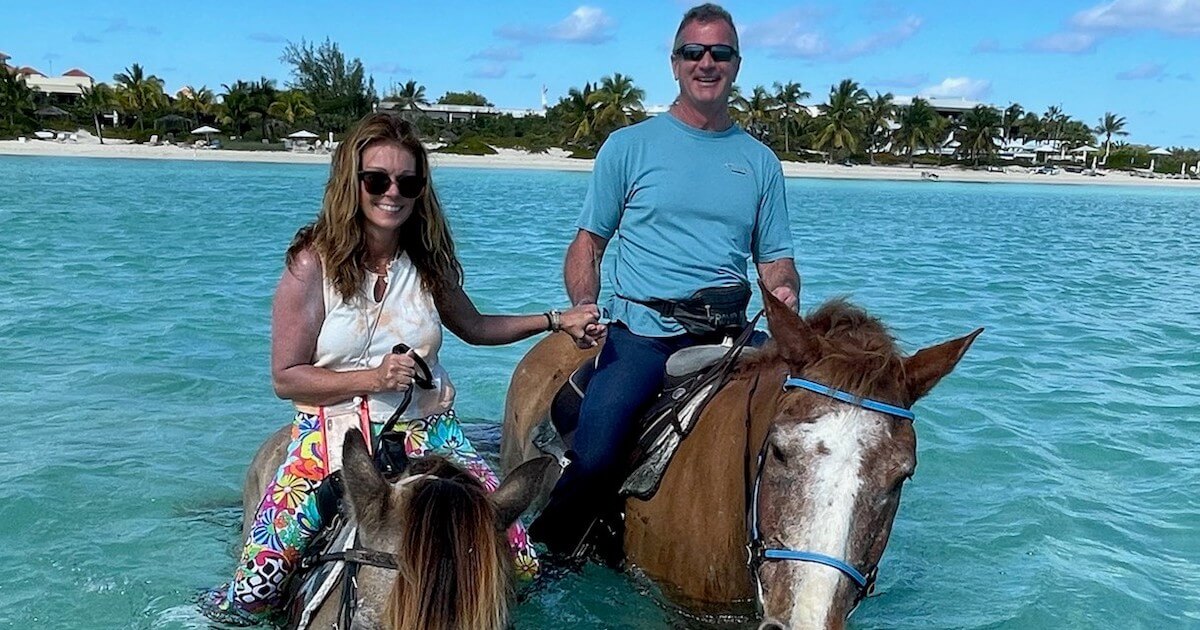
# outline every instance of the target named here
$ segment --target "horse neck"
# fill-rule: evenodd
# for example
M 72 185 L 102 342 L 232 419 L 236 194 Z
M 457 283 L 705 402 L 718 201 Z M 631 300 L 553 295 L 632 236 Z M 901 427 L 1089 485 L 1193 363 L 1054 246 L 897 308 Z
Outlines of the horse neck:
M 459 480 L 432 479 L 414 489 L 414 496 L 405 506 L 403 520 L 407 525 L 396 550 L 400 572 L 393 586 L 384 615 L 395 630 L 478 628 L 486 630 L 505 628 L 511 572 L 507 550 L 494 526 L 495 513 L 481 489 L 465 488 Z

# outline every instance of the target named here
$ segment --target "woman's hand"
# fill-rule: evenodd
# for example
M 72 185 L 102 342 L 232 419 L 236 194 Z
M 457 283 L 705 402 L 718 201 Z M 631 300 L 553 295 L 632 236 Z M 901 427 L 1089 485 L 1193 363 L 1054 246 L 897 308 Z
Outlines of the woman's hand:
M 606 333 L 606 326 L 599 323 L 600 313 L 597 304 L 581 304 L 560 313 L 560 329 L 570 335 L 575 341 L 579 348 L 586 349 L 594 347 L 602 341 Z
M 414 376 L 416 372 L 416 361 L 407 353 L 402 354 L 391 353 L 385 356 L 380 366 L 372 370 L 375 377 L 374 387 L 373 391 L 377 392 L 390 391 L 404 391 L 410 389 L 414 381 Z

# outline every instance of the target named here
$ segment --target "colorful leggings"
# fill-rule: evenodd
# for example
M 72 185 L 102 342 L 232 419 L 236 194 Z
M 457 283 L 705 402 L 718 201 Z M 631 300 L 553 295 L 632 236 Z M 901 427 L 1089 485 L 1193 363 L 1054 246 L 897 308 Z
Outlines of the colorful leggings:
M 232 583 L 218 593 L 222 601 L 209 603 L 225 610 L 235 606 L 237 613 L 265 620 L 283 603 L 279 601 L 286 580 L 294 571 L 304 550 L 321 525 L 314 490 L 327 473 L 326 449 L 322 416 L 298 412 L 292 428 L 292 439 L 284 462 L 267 488 L 254 520 Z M 498 478 L 467 440 L 453 410 L 443 414 L 398 422 L 395 429 L 407 432 L 406 451 L 411 458 L 433 453 L 445 456 L 463 467 L 483 483 L 490 493 L 498 487 Z M 530 545 L 523 525 L 517 521 L 507 533 L 515 559 L 515 566 L 519 579 L 533 579 L 538 568 L 535 552 Z M 374 422 L 371 427 L 378 433 L 382 426 Z

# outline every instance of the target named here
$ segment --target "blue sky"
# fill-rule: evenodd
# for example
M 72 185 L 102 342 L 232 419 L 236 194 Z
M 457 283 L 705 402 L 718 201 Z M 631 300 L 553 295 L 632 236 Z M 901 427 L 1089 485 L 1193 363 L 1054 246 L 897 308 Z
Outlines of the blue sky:
M 206 85 L 219 93 L 223 83 L 266 76 L 286 85 L 290 69 L 278 60 L 287 41 L 333 39 L 349 57 L 361 58 L 381 90 L 411 78 L 425 85 L 432 99 L 448 91 L 475 90 L 502 107 L 538 107 L 544 84 L 552 104 L 570 88 L 617 71 L 631 76 L 646 92 L 646 105 L 668 105 L 677 91 L 668 66 L 669 44 L 682 13 L 694 3 L 665 0 L 562 2 L 531 1 L 316 2 L 263 0 L 180 3 L 158 1 L 106 3 L 66 0 L 55 2 L 22 2 L 6 8 L 0 27 L 0 48 L 17 65 L 28 65 L 52 75 L 77 66 L 102 81 L 135 62 L 163 79 L 172 93 L 185 85 Z M 725 3 L 740 28 L 744 61 L 739 83 L 747 91 L 755 85 L 798 80 L 820 102 L 833 84 L 849 76 L 871 90 L 975 99 L 1002 106 L 1015 102 L 1040 113 L 1053 104 L 1092 125 L 1108 110 L 1127 117 L 1131 142 L 1200 147 L 1200 0 L 1011 0 L 1004 2 L 933 0 L 850 0 L 806 3 L 775 0 L 740 0 Z

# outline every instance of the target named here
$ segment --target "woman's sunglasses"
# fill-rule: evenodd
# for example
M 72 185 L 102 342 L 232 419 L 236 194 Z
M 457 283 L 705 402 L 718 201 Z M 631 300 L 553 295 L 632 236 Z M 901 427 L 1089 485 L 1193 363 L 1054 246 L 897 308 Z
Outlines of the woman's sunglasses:
M 426 184 L 426 179 L 418 175 L 407 175 L 395 177 L 380 171 L 359 171 L 358 177 L 367 192 L 373 195 L 381 195 L 387 192 L 394 181 L 400 195 L 405 198 L 415 198 L 420 195 Z
M 730 45 L 721 44 L 707 45 L 692 43 L 681 45 L 673 53 L 687 61 L 693 62 L 700 61 L 707 51 L 711 54 L 713 61 L 718 62 L 728 62 L 738 55 L 738 51 Z

